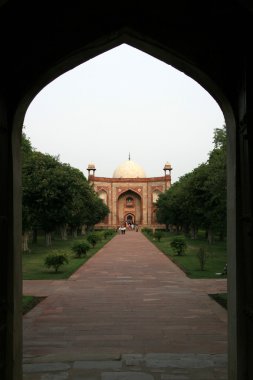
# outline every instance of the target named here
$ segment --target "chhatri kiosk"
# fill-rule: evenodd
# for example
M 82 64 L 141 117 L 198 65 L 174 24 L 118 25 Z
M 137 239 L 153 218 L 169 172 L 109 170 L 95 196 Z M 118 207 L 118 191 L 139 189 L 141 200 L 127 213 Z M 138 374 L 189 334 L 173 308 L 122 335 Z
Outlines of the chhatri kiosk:
M 114 228 L 125 223 L 130 223 L 138 224 L 139 227 L 158 228 L 164 228 L 165 226 L 157 223 L 156 214 L 156 202 L 160 193 L 164 192 L 171 187 L 171 172 L 172 168 L 170 164 L 166 163 L 163 169 L 165 175 L 158 177 L 153 177 L 147 178 L 145 172 L 142 167 L 130 159 L 130 154 L 129 159 L 117 167 L 114 172 L 112 178 L 94 176 L 96 169 L 95 164 L 91 163 L 87 167 L 88 175 L 88 181 L 93 185 L 94 189 L 98 195 L 110 209 L 110 214 L 106 217 L 104 221 L 96 225 L 97 228 Z

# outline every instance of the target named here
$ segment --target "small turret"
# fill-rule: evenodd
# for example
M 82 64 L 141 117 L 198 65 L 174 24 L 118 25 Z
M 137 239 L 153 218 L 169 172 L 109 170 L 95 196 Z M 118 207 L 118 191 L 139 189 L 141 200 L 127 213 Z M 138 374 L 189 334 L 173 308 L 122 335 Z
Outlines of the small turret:
M 166 162 L 163 169 L 165 173 L 165 175 L 167 175 L 167 171 L 169 171 L 169 175 L 171 175 L 172 168 L 170 163 Z
M 166 162 L 163 169 L 165 174 L 165 190 L 169 189 L 171 185 L 171 172 L 172 168 L 170 163 Z M 166 173 L 169 172 L 169 174 Z
M 88 172 L 88 177 L 93 176 L 95 176 L 95 170 L 96 172 L 95 164 L 93 163 L 89 163 L 88 166 L 87 170 Z

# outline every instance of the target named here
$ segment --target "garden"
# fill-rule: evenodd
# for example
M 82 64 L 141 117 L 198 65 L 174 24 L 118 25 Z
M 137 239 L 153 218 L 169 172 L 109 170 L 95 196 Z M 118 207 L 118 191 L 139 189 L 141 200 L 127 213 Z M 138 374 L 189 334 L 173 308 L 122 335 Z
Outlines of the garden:
M 184 271 L 189 278 L 196 279 L 218 279 L 227 278 L 227 260 L 226 241 L 218 238 L 213 240 L 212 244 L 209 243 L 205 236 L 204 231 L 199 231 L 195 239 L 188 237 L 183 234 L 161 230 L 152 231 L 151 229 L 147 228 L 142 230 L 143 234 L 161 251 L 173 261 L 178 267 Z M 227 294 L 218 294 L 211 297 L 213 298 L 223 306 L 226 308 Z
M 99 230 L 101 231 L 90 232 L 83 236 L 74 237 L 70 237 L 66 240 L 62 240 L 58 235 L 53 236 L 51 248 L 45 245 L 45 238 L 43 235 L 39 235 L 36 243 L 30 243 L 30 250 L 22 254 L 23 280 L 59 280 L 68 278 L 82 265 L 104 246 L 115 234 L 115 230 Z M 25 295 L 23 297 L 23 313 L 26 313 L 42 299 Z

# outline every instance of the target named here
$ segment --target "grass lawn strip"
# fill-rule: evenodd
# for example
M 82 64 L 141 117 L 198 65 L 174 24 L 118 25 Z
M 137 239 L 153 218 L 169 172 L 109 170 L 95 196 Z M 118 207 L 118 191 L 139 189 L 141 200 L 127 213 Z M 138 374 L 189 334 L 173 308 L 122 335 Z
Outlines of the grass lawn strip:
M 227 293 L 219 293 L 215 294 L 210 294 L 208 295 L 223 307 L 226 309 L 227 309 Z
M 78 258 L 76 256 L 71 249 L 74 244 L 86 240 L 83 238 L 72 238 L 68 240 L 64 240 L 56 239 L 54 240 L 51 248 L 45 247 L 44 237 L 39 237 L 37 244 L 30 244 L 30 249 L 29 253 L 23 253 L 22 257 L 23 277 L 24 280 L 46 280 L 51 279 L 55 280 L 66 279 L 71 275 L 82 265 L 99 250 L 110 240 L 116 235 L 114 234 L 97 243 L 95 247 L 90 249 L 84 257 Z M 51 269 L 49 271 L 44 265 L 45 257 L 54 250 L 56 250 L 60 253 L 68 255 L 69 260 L 69 264 L 65 265 L 56 273 Z M 46 297 L 36 297 L 27 295 L 23 295 L 22 300 L 22 311 L 24 316 L 28 312 Z
M 24 315 L 37 305 L 40 302 L 47 297 L 43 297 L 25 296 L 25 294 L 22 298 L 22 309 L 23 315 Z
M 226 242 L 220 241 L 209 244 L 205 239 L 201 238 L 195 240 L 191 239 L 186 239 L 187 245 L 186 253 L 182 256 L 176 255 L 170 246 L 170 243 L 176 235 L 173 233 L 163 232 L 161 240 L 159 241 L 151 234 L 143 233 L 156 247 L 173 261 L 180 269 L 184 271 L 189 278 L 196 279 L 227 278 L 227 276 L 222 274 L 224 268 L 227 261 L 226 246 Z M 197 257 L 197 252 L 200 247 L 203 247 L 208 253 L 208 258 L 204 270 L 201 270 L 199 261 Z M 227 310 L 227 293 L 220 293 L 216 294 L 210 294 L 208 295 Z
M 204 239 L 200 238 L 195 240 L 191 239 L 186 239 L 187 246 L 186 253 L 181 256 L 176 255 L 170 246 L 170 243 L 175 236 L 178 236 L 173 233 L 168 232 L 164 232 L 160 242 L 151 235 L 145 234 L 146 237 L 161 251 L 167 256 L 186 273 L 189 278 L 197 279 L 206 278 L 226 278 L 226 275 L 221 275 L 224 267 L 227 262 L 226 245 L 225 241 L 220 241 L 210 244 Z M 204 270 L 200 270 L 200 264 L 197 257 L 197 252 L 200 247 L 202 247 L 208 252 L 208 258 Z
M 74 253 L 71 248 L 75 243 L 85 241 L 85 238 L 79 237 L 66 240 L 55 239 L 52 243 L 52 247 L 45 247 L 44 237 L 39 237 L 37 244 L 30 244 L 30 253 L 23 253 L 22 257 L 23 279 L 26 280 L 48 280 L 67 279 L 82 265 L 105 245 L 115 234 L 97 243 L 94 248 L 90 248 L 86 255 L 79 258 Z M 53 269 L 48 269 L 44 266 L 44 262 L 47 255 L 55 251 L 61 254 L 66 254 L 69 259 L 69 263 L 62 266 L 56 274 Z

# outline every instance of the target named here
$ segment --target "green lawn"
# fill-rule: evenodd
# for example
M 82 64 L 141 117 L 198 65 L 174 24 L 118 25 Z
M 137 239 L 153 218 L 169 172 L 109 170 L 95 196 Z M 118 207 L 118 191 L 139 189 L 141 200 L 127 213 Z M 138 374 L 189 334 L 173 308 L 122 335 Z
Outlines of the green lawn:
M 37 244 L 29 244 L 30 252 L 22 254 L 23 279 L 28 280 L 28 279 L 33 280 L 66 279 L 72 274 L 84 263 L 107 243 L 114 235 L 97 243 L 95 247 L 90 249 L 87 254 L 87 255 L 77 259 L 75 255 L 70 248 L 77 242 L 85 240 L 84 237 L 70 238 L 65 241 L 55 238 L 52 243 L 52 248 L 45 247 L 45 242 L 43 237 L 39 237 Z M 44 260 L 47 255 L 55 250 L 62 254 L 67 254 L 69 259 L 69 263 L 62 266 L 56 274 L 53 269 L 47 269 L 44 265 Z
M 172 233 L 168 233 L 164 232 L 160 242 L 156 240 L 151 236 L 145 234 L 153 243 L 155 245 L 187 274 L 188 277 L 193 278 L 226 278 L 226 276 L 217 273 L 222 273 L 224 267 L 227 262 L 226 245 L 226 241 L 216 241 L 210 245 L 201 235 L 197 240 L 190 239 L 186 239 L 187 244 L 187 248 L 186 253 L 182 256 L 177 256 L 170 246 L 170 242 L 176 235 Z M 208 254 L 208 258 L 204 270 L 200 270 L 200 264 L 197 255 L 198 250 L 202 246 Z
M 168 233 L 164 232 L 160 242 L 155 240 L 153 236 L 145 233 L 144 235 L 179 267 L 185 272 L 187 276 L 194 279 L 207 278 L 224 278 L 228 277 L 217 273 L 222 273 L 224 267 L 227 262 L 226 242 L 217 241 L 210 245 L 201 234 L 196 240 L 186 239 L 187 246 L 186 253 L 182 256 L 177 256 L 170 246 L 170 243 L 176 235 L 173 233 Z M 199 261 L 197 257 L 197 252 L 200 247 L 203 247 L 208 253 L 208 258 L 204 270 L 201 270 Z M 227 310 L 227 293 L 221 293 L 217 294 L 210 294 L 208 295 Z
M 222 306 L 226 309 L 227 309 L 227 293 L 219 293 L 215 294 L 210 294 L 208 295 L 212 298 Z
M 39 236 L 37 244 L 29 244 L 30 252 L 22 254 L 23 279 L 28 280 L 28 279 L 33 280 L 66 279 L 72 274 L 83 264 L 109 241 L 115 234 L 97 243 L 95 247 L 90 249 L 85 257 L 76 258 L 74 253 L 72 252 L 71 247 L 76 243 L 85 240 L 83 237 L 71 238 L 65 241 L 56 238 L 53 240 L 51 248 L 46 247 L 45 244 L 44 237 Z M 69 259 L 69 263 L 62 266 L 56 274 L 52 269 L 47 269 L 44 265 L 45 257 L 50 253 L 56 250 L 60 253 L 67 254 Z M 23 315 L 29 311 L 41 301 L 45 297 L 36 297 L 23 295 L 22 301 Z
M 66 241 L 55 238 L 50 249 L 46 247 L 43 236 L 38 238 L 38 243 L 29 245 L 31 252 L 22 254 L 23 266 L 23 279 L 43 280 L 54 279 L 66 279 L 72 274 L 84 263 L 107 243 L 114 235 L 97 243 L 95 247 L 90 249 L 85 257 L 76 258 L 71 249 L 74 243 L 84 240 L 84 238 L 72 238 Z M 181 256 L 177 256 L 173 251 L 170 245 L 171 240 L 176 236 L 172 233 L 164 233 L 160 242 L 156 240 L 151 236 L 145 234 L 150 240 L 155 245 L 174 262 L 191 278 L 226 278 L 226 276 L 218 274 L 222 272 L 227 261 L 226 246 L 226 242 L 216 242 L 211 245 L 201 237 L 196 240 L 187 239 L 187 249 L 185 255 Z M 57 274 L 51 269 L 47 269 L 44 265 L 45 258 L 52 250 L 56 250 L 60 253 L 68 254 L 69 259 L 69 263 L 61 267 Z M 24 314 L 41 301 L 40 297 L 23 296 L 23 310 Z M 209 255 L 206 265 L 205 270 L 201 271 L 199 262 L 196 254 L 199 247 L 204 247 L 207 251 Z M 226 307 L 227 294 L 219 294 L 215 295 L 209 295 L 223 306 Z
M 22 301 L 23 316 L 25 314 L 38 304 L 39 302 L 45 298 L 46 297 L 41 297 L 27 296 L 23 296 Z

